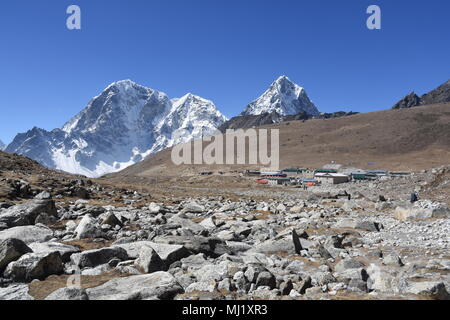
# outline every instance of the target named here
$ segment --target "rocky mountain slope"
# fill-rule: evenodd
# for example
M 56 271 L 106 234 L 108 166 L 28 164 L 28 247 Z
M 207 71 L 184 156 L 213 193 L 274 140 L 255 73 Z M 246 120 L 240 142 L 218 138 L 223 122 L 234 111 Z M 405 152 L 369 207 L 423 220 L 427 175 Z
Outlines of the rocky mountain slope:
M 0 140 L 0 150 L 4 150 L 6 147 L 7 146 L 3 143 L 4 142 Z
M 357 114 L 356 112 L 343 112 L 343 111 L 331 113 L 322 113 L 318 116 L 313 116 L 309 115 L 305 112 L 301 112 L 294 115 L 290 115 L 282 116 L 275 112 L 270 113 L 266 113 L 258 115 L 243 115 L 232 118 L 219 127 L 219 131 L 224 132 L 228 129 L 245 129 L 257 127 L 265 125 L 275 124 L 284 122 L 289 121 L 301 120 L 322 119 L 328 119 L 349 116 Z
M 391 110 L 327 119 L 316 119 L 305 121 L 290 121 L 265 126 L 261 128 L 280 129 L 280 167 L 304 167 L 317 168 L 334 161 L 341 164 L 360 168 L 373 169 L 402 170 L 406 171 L 426 169 L 448 164 L 450 157 L 450 103 L 417 108 L 406 109 L 401 112 Z M 175 166 L 171 160 L 171 149 L 167 149 L 149 157 L 142 162 L 107 177 L 118 181 L 127 179 L 131 182 L 147 177 L 152 177 L 194 175 L 203 170 L 231 171 L 249 169 L 259 169 L 260 166 L 226 165 L 215 165 L 211 166 L 193 165 Z
M 401 109 L 414 107 L 435 104 L 450 102 L 450 80 L 445 83 L 434 90 L 420 97 L 415 93 L 413 92 L 406 96 L 396 104 L 394 106 L 392 109 Z
M 129 80 L 113 83 L 89 103 L 87 107 L 63 126 L 50 132 L 36 127 L 26 133 L 18 134 L 5 151 L 27 156 L 50 168 L 54 168 L 68 172 L 94 177 L 120 170 L 140 161 L 147 156 L 177 143 L 184 142 L 210 134 L 227 120 L 217 109 L 211 101 L 189 94 L 179 99 L 170 100 L 166 94 L 137 84 Z

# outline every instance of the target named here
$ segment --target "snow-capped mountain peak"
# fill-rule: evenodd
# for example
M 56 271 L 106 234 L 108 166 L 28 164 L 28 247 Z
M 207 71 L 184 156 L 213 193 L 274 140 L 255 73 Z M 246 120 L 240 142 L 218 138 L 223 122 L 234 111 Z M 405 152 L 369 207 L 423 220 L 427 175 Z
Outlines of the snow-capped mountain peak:
M 267 90 L 256 100 L 247 106 L 242 115 L 258 115 L 275 112 L 282 116 L 299 114 L 301 112 L 305 112 L 309 115 L 316 116 L 320 114 L 316 106 L 310 100 L 304 88 L 294 83 L 286 76 L 280 76 L 277 80 L 272 83 L 268 90 Z
M 112 83 L 97 96 L 93 98 L 83 110 L 64 125 L 62 129 L 56 129 L 50 132 L 36 128 L 24 134 L 19 134 L 8 147 L 8 151 L 28 156 L 51 168 L 55 168 L 68 172 L 94 177 L 121 170 L 141 160 L 151 154 L 178 143 L 201 137 L 204 133 L 213 132 L 227 120 L 217 109 L 212 102 L 192 94 L 188 94 L 179 99 L 170 100 L 165 93 L 139 85 L 129 79 Z
M 1 139 L 0 141 L 0 150 L 4 150 L 6 146 L 2 141 Z

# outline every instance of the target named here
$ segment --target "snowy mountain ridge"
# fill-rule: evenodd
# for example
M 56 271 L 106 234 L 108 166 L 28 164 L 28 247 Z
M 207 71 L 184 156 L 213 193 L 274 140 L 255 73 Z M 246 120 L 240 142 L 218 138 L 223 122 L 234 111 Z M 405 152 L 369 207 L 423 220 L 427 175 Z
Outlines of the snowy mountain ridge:
M 111 84 L 101 94 L 90 101 L 86 108 L 66 123 L 62 128 L 49 131 L 38 128 L 34 128 L 26 133 L 17 135 L 6 151 L 26 156 L 36 160 L 47 167 L 57 169 L 76 174 L 81 174 L 91 177 L 96 177 L 109 173 L 119 171 L 141 160 L 151 154 L 180 143 L 211 134 L 228 119 L 220 113 L 212 102 L 189 93 L 180 99 L 170 100 L 166 94 L 137 84 L 128 79 Z
M 169 147 L 195 139 L 214 134 L 228 120 L 216 107 L 213 102 L 193 94 L 189 93 L 180 98 L 170 99 L 165 93 L 142 86 L 130 80 L 123 80 L 112 83 L 97 96 L 92 99 L 84 109 L 66 123 L 63 127 L 49 131 L 35 127 L 27 132 L 18 134 L 6 148 L 6 152 L 15 153 L 31 158 L 50 168 L 91 177 L 97 177 L 110 173 L 119 171 L 142 160 L 148 156 Z M 304 89 L 291 81 L 287 76 L 281 76 L 259 98 L 247 106 L 242 115 L 260 115 L 276 113 L 280 116 L 296 115 L 303 112 L 310 116 L 319 116 L 320 114 L 316 107 L 309 99 Z
M 275 112 L 281 116 L 294 115 L 303 112 L 311 116 L 318 116 L 320 114 L 317 108 L 311 101 L 306 93 L 305 89 L 294 83 L 286 76 L 281 76 L 257 99 L 253 102 L 249 104 L 241 115 L 243 116 L 250 115 L 258 115 Z

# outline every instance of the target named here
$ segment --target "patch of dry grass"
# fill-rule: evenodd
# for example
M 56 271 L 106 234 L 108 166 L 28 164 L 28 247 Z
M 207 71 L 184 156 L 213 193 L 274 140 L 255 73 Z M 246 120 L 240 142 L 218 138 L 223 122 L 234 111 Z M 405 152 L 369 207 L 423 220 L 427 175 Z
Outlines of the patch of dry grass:
M 68 275 L 52 275 L 43 281 L 39 281 L 33 282 L 29 284 L 29 294 L 33 297 L 38 300 L 42 300 L 44 299 L 53 292 L 59 289 L 66 287 L 68 279 L 72 276 Z M 131 276 L 127 274 L 123 274 L 116 272 L 112 271 L 98 276 L 81 276 L 81 287 L 85 289 L 99 286 L 113 279 L 117 278 Z

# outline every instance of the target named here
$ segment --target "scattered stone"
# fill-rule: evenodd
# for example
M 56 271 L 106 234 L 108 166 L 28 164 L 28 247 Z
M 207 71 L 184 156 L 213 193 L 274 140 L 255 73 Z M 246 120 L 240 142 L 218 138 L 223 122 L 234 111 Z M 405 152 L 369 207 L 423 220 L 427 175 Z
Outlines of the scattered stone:
M 13 227 L 22 226 L 33 225 L 39 215 L 44 214 L 48 216 L 57 216 L 57 211 L 53 200 L 33 200 L 28 202 L 21 204 L 16 205 L 7 209 L 0 213 L 0 223 L 5 223 L 9 228 Z
M 77 239 L 94 238 L 101 237 L 102 233 L 99 226 L 94 218 L 90 215 L 85 215 L 80 222 L 74 232 L 76 233 Z
M 139 256 L 135 263 L 138 267 L 142 269 L 145 273 L 150 273 L 158 271 L 162 271 L 165 270 L 165 264 L 164 262 L 156 252 L 154 249 L 148 246 L 143 246 L 139 252 Z
M 21 240 L 27 244 L 35 242 L 44 242 L 49 240 L 53 238 L 54 234 L 52 230 L 46 226 L 40 225 L 34 226 L 22 226 L 10 228 L 6 230 L 0 231 L 0 240 L 9 239 L 13 238 Z
M 274 289 L 276 286 L 276 279 L 274 275 L 267 271 L 264 271 L 260 273 L 259 274 L 256 281 L 256 287 L 266 286 L 270 288 L 270 289 Z
M 123 249 L 119 247 L 107 247 L 109 248 L 104 248 L 85 251 L 71 255 L 70 259 L 72 263 L 81 268 L 92 268 L 104 264 L 108 263 L 111 259 L 117 258 L 123 261 L 127 260 L 128 258 L 127 252 Z
M 7 266 L 10 263 L 17 260 L 22 256 L 27 253 L 33 252 L 23 241 L 16 239 L 8 239 L 4 240 L 0 240 L 0 276 L 4 270 Z
M 60 252 L 52 252 L 50 253 L 28 253 L 22 256 L 16 261 L 10 263 L 5 270 L 4 275 L 6 278 L 10 278 L 15 281 L 20 281 L 29 282 L 35 279 L 43 280 L 48 276 L 54 274 L 61 274 L 63 271 L 63 262 L 59 253 Z
M 77 287 L 64 287 L 66 288 L 62 288 L 55 291 L 45 298 L 45 300 L 57 301 L 60 300 L 70 301 L 89 300 L 85 289 Z
M 80 252 L 80 249 L 76 247 L 69 245 L 56 242 L 52 242 L 42 243 L 35 242 L 30 244 L 29 245 L 33 252 L 38 253 L 46 253 L 59 252 L 61 256 L 63 262 L 69 262 L 72 254 Z
M 442 282 L 413 282 L 409 284 L 406 290 L 407 293 L 424 296 L 434 299 L 439 300 L 450 300 L 450 296 L 446 288 L 445 284 Z
M 15 284 L 5 288 L 0 288 L 0 300 L 5 300 L 3 301 L 10 300 L 8 301 L 19 300 L 36 300 L 31 296 L 29 294 L 29 289 L 28 285 L 24 284 Z
M 169 273 L 160 271 L 149 274 L 113 279 L 100 286 L 87 289 L 86 292 L 90 300 L 144 300 L 154 298 L 168 300 L 174 298 L 176 294 L 183 293 L 183 289 L 173 276 Z

